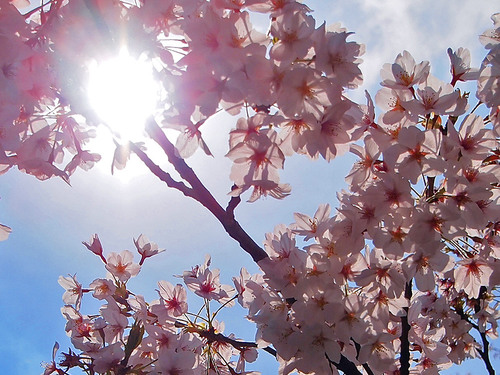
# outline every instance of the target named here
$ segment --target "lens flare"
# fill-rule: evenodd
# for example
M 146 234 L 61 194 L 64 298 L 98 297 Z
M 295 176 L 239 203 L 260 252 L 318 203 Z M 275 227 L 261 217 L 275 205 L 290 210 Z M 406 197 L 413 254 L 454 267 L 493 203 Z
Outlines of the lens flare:
M 89 81 L 88 92 L 90 102 L 100 119 L 110 127 L 112 131 L 124 139 L 134 141 L 140 139 L 144 130 L 145 119 L 154 114 L 160 95 L 160 86 L 153 76 L 153 67 L 151 63 L 145 60 L 132 58 L 125 49 L 116 57 L 99 63 L 95 62 L 89 68 L 90 77 Z

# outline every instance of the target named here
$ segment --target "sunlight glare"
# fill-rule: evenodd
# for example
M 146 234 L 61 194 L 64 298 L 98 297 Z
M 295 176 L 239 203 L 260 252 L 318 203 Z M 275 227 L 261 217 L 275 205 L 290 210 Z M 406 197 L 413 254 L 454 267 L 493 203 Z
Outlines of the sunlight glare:
M 112 131 L 116 133 L 123 139 L 136 141 L 140 138 L 143 132 L 145 119 L 154 114 L 160 94 L 160 84 L 154 80 L 152 64 L 132 57 L 123 49 L 119 56 L 99 63 L 95 62 L 90 67 L 90 75 L 88 91 L 90 103 L 102 121 L 106 123 Z

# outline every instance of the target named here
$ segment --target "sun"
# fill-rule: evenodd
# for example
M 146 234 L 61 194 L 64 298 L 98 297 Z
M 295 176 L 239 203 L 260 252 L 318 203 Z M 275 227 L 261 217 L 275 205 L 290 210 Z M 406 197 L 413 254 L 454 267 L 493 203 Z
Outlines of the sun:
M 144 130 L 144 123 L 149 116 L 154 115 L 161 93 L 161 88 L 159 82 L 155 80 L 153 73 L 154 68 L 151 62 L 144 59 L 137 59 L 129 55 L 126 49 L 122 49 L 118 56 L 99 62 L 94 61 L 89 68 L 88 96 L 91 105 L 101 120 L 118 136 L 124 140 L 136 141 L 140 139 Z

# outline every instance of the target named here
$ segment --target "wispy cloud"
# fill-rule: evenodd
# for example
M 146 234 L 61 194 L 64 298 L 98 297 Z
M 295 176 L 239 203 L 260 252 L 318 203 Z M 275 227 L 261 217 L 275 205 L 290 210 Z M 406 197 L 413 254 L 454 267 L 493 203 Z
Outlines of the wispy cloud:
M 417 1 L 395 0 L 354 0 L 348 1 L 322 2 L 315 10 L 314 15 L 318 18 L 324 17 L 330 22 L 339 20 L 351 31 L 356 33 L 350 38 L 366 45 L 366 53 L 363 58 L 362 70 L 364 77 L 363 88 L 375 93 L 380 80 L 379 73 L 382 65 L 387 62 L 393 62 L 396 56 L 404 50 L 408 50 L 414 57 L 417 62 L 424 60 L 430 60 L 433 74 L 446 79 L 449 67 L 448 59 L 446 51 L 449 46 L 454 49 L 465 47 L 471 49 L 472 63 L 478 66 L 484 55 L 484 50 L 478 40 L 478 35 L 491 26 L 490 16 L 499 9 L 493 2 L 488 0 L 469 1 L 465 0 L 446 1 L 426 0 Z M 359 101 L 362 95 L 362 91 L 354 95 Z

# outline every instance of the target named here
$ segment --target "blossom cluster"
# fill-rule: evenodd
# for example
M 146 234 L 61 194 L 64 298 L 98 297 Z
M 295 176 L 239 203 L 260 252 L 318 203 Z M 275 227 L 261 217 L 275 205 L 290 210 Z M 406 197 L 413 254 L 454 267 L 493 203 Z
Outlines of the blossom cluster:
M 60 345 L 56 344 L 52 361 L 45 364 L 44 374 L 67 374 L 72 369 L 79 368 L 86 373 L 143 374 L 258 374 L 245 370 L 245 363 L 254 361 L 257 357 L 256 344 L 237 340 L 234 335 L 224 335 L 224 323 L 215 319 L 221 308 L 234 305 L 235 287 L 220 283 L 219 270 L 210 268 L 210 256 L 206 257 L 205 262 L 183 273 L 182 278 L 185 286 L 179 283 L 174 285 L 167 281 L 158 281 L 158 299 L 147 303 L 143 296 L 131 292 L 126 283 L 139 273 L 144 260 L 161 252 L 157 245 L 142 235 L 134 242 L 142 260 L 135 264 L 133 253 L 127 250 L 105 256 L 99 237 L 95 234 L 89 243 L 83 242 L 86 247 L 101 258 L 108 272 L 106 277 L 96 279 L 85 289 L 74 275 L 59 277 L 59 284 L 64 288 L 62 313 L 67 322 L 66 331 L 76 352 L 71 350 L 62 354 L 62 359 L 56 363 L 55 356 Z M 93 298 L 104 304 L 97 314 L 83 314 L 81 305 L 85 294 L 92 294 Z M 196 313 L 189 312 L 186 288 L 203 299 L 202 308 Z M 219 305 L 216 311 L 210 311 L 215 302 Z
M 27 22 L 12 4 L 5 2 L 0 5 L 0 48 L 2 52 L 0 62 L 0 175 L 15 166 L 21 171 L 33 175 L 42 180 L 56 176 L 68 181 L 70 176 L 78 167 L 87 170 L 100 160 L 100 156 L 85 149 L 86 142 L 94 136 L 94 129 L 80 123 L 76 112 L 70 109 L 62 88 L 61 76 L 70 72 L 55 72 L 58 68 L 57 57 L 51 47 L 51 42 L 44 27 L 34 21 Z M 49 25 L 55 17 L 51 17 L 44 22 Z
M 500 170 L 498 162 L 498 76 L 493 75 L 500 52 L 498 15 L 493 15 L 495 29 L 487 31 L 480 39 L 489 51 L 480 69 L 471 68 L 468 49 L 448 50 L 451 63 L 451 83 L 446 83 L 431 75 L 428 61 L 417 63 L 408 51 L 398 55 L 394 63 L 385 65 L 381 71 L 382 87 L 375 97 L 376 103 L 385 110 L 376 121 L 370 97 L 365 112 L 370 121 L 361 145 L 352 145 L 350 151 L 360 158 L 347 177 L 349 191 L 340 191 L 338 213 L 331 215 L 330 205 L 321 205 L 313 216 L 297 213 L 291 226 L 280 225 L 266 236 L 265 247 L 269 257 L 260 262 L 265 283 L 255 284 L 255 276 L 245 278 L 244 306 L 250 310 L 249 319 L 257 323 L 259 345 L 273 345 L 277 350 L 281 373 L 287 374 L 295 370 L 305 373 L 336 373 L 332 364 L 339 364 L 343 355 L 357 365 L 368 366 L 373 372 L 399 374 L 404 349 L 415 363 L 411 372 L 433 374 L 469 358 L 484 357 L 487 337 L 498 338 L 498 287 L 500 276 L 498 224 L 500 220 L 499 195 Z M 483 118 L 469 111 L 469 95 L 454 88 L 458 81 L 478 80 L 477 96 L 490 110 L 490 116 Z M 405 329 L 409 346 L 403 349 Z

